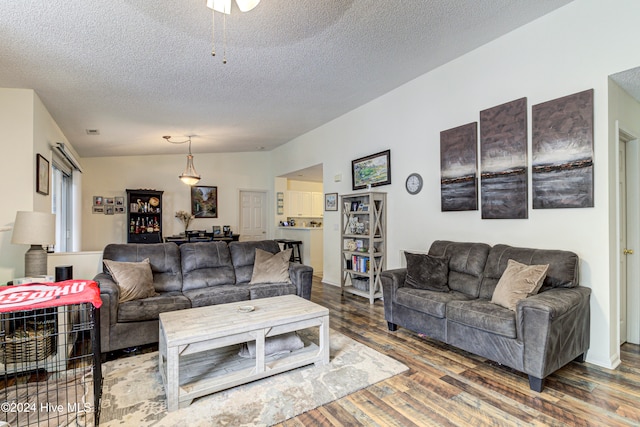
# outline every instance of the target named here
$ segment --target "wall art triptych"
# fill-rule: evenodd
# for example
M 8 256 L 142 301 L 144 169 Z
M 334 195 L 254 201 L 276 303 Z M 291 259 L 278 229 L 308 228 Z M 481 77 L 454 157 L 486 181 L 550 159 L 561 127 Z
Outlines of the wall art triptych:
M 592 89 L 532 106 L 532 196 L 534 209 L 593 207 L 593 132 L 594 120 Z M 480 111 L 480 191 L 482 219 L 528 219 L 528 169 L 527 98 L 522 98 Z M 441 211 L 478 210 L 477 126 L 475 122 L 440 132 L 441 174 Z

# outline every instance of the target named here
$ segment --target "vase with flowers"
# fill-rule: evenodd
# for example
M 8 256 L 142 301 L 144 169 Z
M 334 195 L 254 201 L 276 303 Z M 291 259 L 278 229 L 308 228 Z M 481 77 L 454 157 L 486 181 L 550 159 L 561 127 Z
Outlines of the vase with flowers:
M 183 223 L 185 232 L 183 233 L 186 235 L 189 226 L 194 217 L 192 214 L 187 212 L 183 210 L 179 210 L 181 211 L 176 212 L 175 217 L 177 218 Z

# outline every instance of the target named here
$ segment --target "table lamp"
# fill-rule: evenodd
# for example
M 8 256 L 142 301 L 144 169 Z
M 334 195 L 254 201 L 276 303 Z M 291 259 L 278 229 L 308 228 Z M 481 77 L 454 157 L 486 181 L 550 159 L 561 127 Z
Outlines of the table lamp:
M 18 211 L 16 215 L 11 243 L 16 244 L 28 244 L 32 247 L 25 253 L 25 277 L 31 277 L 45 275 L 47 274 L 47 252 L 43 249 L 43 245 L 48 245 L 55 244 L 55 214 L 42 212 Z

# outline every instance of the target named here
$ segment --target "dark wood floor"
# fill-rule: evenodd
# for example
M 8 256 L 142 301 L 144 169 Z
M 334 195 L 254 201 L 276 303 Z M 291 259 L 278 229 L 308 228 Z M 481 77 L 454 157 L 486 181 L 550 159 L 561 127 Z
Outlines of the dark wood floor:
M 622 365 L 615 370 L 609 370 L 587 363 L 573 362 L 547 378 L 545 389 L 541 394 L 531 391 L 525 375 L 468 353 L 420 336 L 403 328 L 395 332 L 388 332 L 384 318 L 382 300 L 370 305 L 367 299 L 347 294 L 342 296 L 339 288 L 321 283 L 314 278 L 312 300 L 330 309 L 331 328 L 406 364 L 411 369 L 401 374 L 279 424 L 284 427 L 303 426 L 516 426 L 640 426 L 640 346 L 627 344 L 622 347 Z

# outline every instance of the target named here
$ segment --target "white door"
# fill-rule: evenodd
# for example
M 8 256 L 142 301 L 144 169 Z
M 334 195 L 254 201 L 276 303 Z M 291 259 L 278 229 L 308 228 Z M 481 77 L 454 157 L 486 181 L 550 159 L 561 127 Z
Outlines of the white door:
M 240 241 L 247 241 L 264 240 L 266 237 L 266 191 L 252 191 L 240 190 Z
M 620 238 L 619 245 L 620 253 L 619 288 L 620 344 L 627 342 L 635 344 L 640 344 L 640 312 L 638 308 L 640 304 L 640 166 L 640 145 L 637 138 L 618 128 L 619 152 L 619 226 Z

